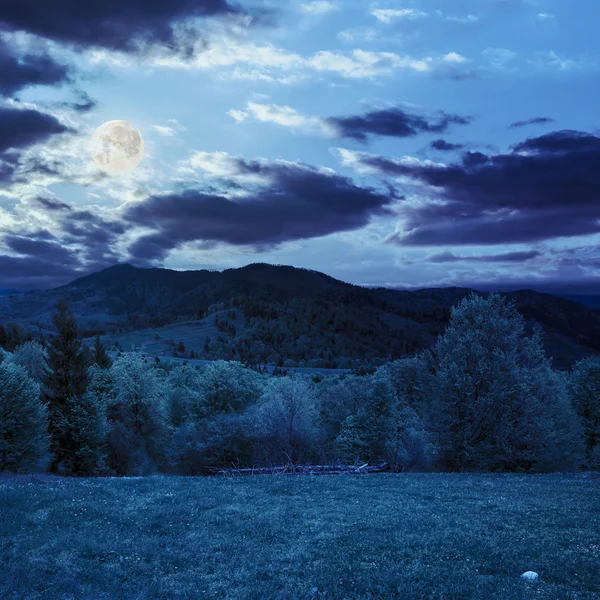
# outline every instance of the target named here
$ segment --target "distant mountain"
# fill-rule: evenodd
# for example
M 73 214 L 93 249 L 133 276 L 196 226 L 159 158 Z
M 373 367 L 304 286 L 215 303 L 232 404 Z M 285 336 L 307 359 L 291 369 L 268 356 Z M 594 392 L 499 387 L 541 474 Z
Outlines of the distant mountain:
M 11 289 L 0 289 L 0 296 L 14 294 L 18 294 L 23 292 Z
M 222 271 L 176 271 L 165 269 L 140 269 L 125 263 L 79 278 L 60 288 L 0 297 L 0 322 L 15 321 L 27 326 L 34 335 L 49 328 L 53 307 L 60 296 L 67 296 L 83 332 L 89 336 L 99 332 L 117 333 L 164 326 L 179 321 L 203 319 L 214 313 L 220 318 L 218 336 L 212 335 L 205 358 L 234 358 L 240 360 L 254 360 L 258 357 L 273 364 L 308 362 L 321 366 L 345 368 L 359 361 L 372 364 L 409 355 L 432 345 L 448 324 L 451 308 L 473 291 L 467 288 L 439 288 L 408 291 L 362 287 L 343 282 L 316 271 L 257 263 L 241 268 Z M 574 300 L 528 290 L 500 294 L 512 300 L 530 329 L 535 321 L 543 326 L 545 348 L 555 367 L 565 369 L 581 357 L 600 353 L 600 313 Z M 227 311 L 240 312 L 243 317 L 227 316 Z
M 590 308 L 596 309 L 600 309 L 600 295 L 573 294 L 568 294 L 556 293 L 552 295 L 560 297 L 569 299 L 580 303 Z

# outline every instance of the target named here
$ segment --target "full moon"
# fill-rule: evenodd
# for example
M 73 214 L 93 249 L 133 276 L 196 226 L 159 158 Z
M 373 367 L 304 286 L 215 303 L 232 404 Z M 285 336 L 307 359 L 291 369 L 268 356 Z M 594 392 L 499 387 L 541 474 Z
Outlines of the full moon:
M 91 152 L 93 160 L 101 169 L 113 176 L 131 171 L 139 164 L 143 157 L 144 151 L 144 143 L 140 132 L 129 122 L 121 120 L 111 120 L 98 127 L 92 137 L 91 146 Z

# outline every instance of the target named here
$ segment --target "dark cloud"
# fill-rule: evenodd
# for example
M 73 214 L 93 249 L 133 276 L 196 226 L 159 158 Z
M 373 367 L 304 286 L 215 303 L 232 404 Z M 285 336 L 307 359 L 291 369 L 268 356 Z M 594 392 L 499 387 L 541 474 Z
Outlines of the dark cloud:
M 91 98 L 87 93 L 83 91 L 79 91 L 78 94 L 79 98 L 79 102 L 70 103 L 66 103 L 66 106 L 78 112 L 88 112 L 97 106 L 97 101 Z
M 499 262 L 512 263 L 523 262 L 538 257 L 541 253 L 537 251 L 517 251 L 491 255 L 473 256 L 458 256 L 448 251 L 427 257 L 424 262 L 436 263 L 459 262 Z
M 56 235 L 44 229 L 33 232 L 22 230 L 3 234 L 2 245 L 21 256 L 15 257 L 0 255 L 0 287 L 18 289 L 49 288 L 61 286 L 76 278 L 120 262 L 120 258 L 112 247 L 126 230 L 124 223 L 105 220 L 87 210 L 77 210 L 58 200 L 52 200 L 45 198 L 37 198 L 38 205 L 50 213 L 53 219 L 60 218 Z
M 407 219 L 405 235 L 396 234 L 388 241 L 402 245 L 481 245 L 539 241 L 560 237 L 571 237 L 600 232 L 600 138 L 589 133 L 565 130 L 529 139 L 513 147 L 512 151 L 505 154 L 489 155 L 477 152 L 464 153 L 460 164 L 446 166 L 400 163 L 383 157 L 362 155 L 359 162 L 387 175 L 402 175 L 435 187 L 444 204 L 427 204 L 404 208 L 404 215 Z
M 55 242 L 51 241 L 32 239 L 25 237 L 13 235 L 5 236 L 4 242 L 10 249 L 22 255 L 26 255 L 32 257 L 43 258 L 44 260 L 65 265 L 77 265 L 78 261 L 76 253 Z
M 56 199 L 41 197 L 36 197 L 36 201 L 40 204 L 46 209 L 50 211 L 71 211 L 72 207 L 68 204 Z
M 399 108 L 395 107 L 388 109 L 372 111 L 365 114 L 347 117 L 332 117 L 325 120 L 336 129 L 341 137 L 365 141 L 368 135 L 392 137 L 413 137 L 421 133 L 444 133 L 450 125 L 455 124 L 465 125 L 471 122 L 471 118 L 450 114 L 443 113 L 435 119 L 406 112 Z
M 69 244 L 76 244 L 84 247 L 85 260 L 106 266 L 106 261 L 118 262 L 118 256 L 111 247 L 127 229 L 126 224 L 116 221 L 107 221 L 88 210 L 71 210 L 60 224 L 65 235 L 64 241 Z
M 6 44 L 0 40 L 0 95 L 9 96 L 26 87 L 33 85 L 48 84 L 52 85 L 61 84 L 68 80 L 69 76 L 68 67 L 57 63 L 48 56 L 31 54 L 19 57 L 13 55 Z M 0 5 L 0 16 L 4 10 Z
M 519 121 L 513 123 L 507 128 L 519 128 L 530 125 L 537 124 L 545 124 L 554 122 L 554 119 L 546 117 L 538 117 L 532 118 L 527 120 Z
M 251 246 L 261 249 L 271 248 L 285 241 L 313 238 L 337 232 L 357 229 L 366 225 L 372 215 L 393 214 L 388 205 L 394 200 L 394 196 L 383 195 L 370 188 L 357 187 L 349 178 L 318 171 L 307 166 L 273 164 L 267 165 L 237 159 L 238 173 L 257 173 L 263 175 L 270 183 L 244 197 L 232 199 L 223 196 L 196 190 L 188 190 L 178 194 L 151 197 L 129 208 L 124 217 L 130 224 L 154 228 L 155 232 L 144 236 L 129 248 L 131 255 L 139 259 L 149 260 L 162 258 L 172 249 L 184 243 L 199 240 Z
M 443 139 L 438 139 L 433 141 L 429 144 L 431 148 L 440 151 L 451 151 L 463 148 L 465 146 L 461 144 L 450 143 Z
M 0 154 L 10 149 L 20 149 L 45 140 L 53 135 L 71 131 L 62 124 L 53 116 L 29 109 L 22 110 L 5 107 L 0 107 Z
M 9 0 L 0 3 L 0 24 L 11 30 L 22 30 L 53 40 L 79 46 L 98 46 L 116 50 L 135 51 L 139 41 L 173 44 L 174 39 L 172 26 L 189 18 L 240 13 L 244 11 L 225 0 L 110 0 L 77 2 L 73 0 Z

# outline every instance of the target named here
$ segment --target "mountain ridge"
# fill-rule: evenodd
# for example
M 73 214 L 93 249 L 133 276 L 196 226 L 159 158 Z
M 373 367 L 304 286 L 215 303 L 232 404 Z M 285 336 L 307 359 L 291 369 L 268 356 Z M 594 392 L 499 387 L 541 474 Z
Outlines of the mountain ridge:
M 446 327 L 452 307 L 472 292 L 486 297 L 490 292 L 457 287 L 410 290 L 364 287 L 341 281 L 321 272 L 284 265 L 257 263 L 222 271 L 200 270 L 178 271 L 161 268 L 142 268 L 123 263 L 75 279 L 58 288 L 0 297 L 0 322 L 14 320 L 34 331 L 48 330 L 53 305 L 60 296 L 66 296 L 84 333 L 129 331 L 161 326 L 187 319 L 201 319 L 219 310 L 234 309 L 244 314 L 244 328 L 239 331 L 229 322 L 212 354 L 226 358 L 236 358 L 257 353 L 276 361 L 318 359 L 336 367 L 345 357 L 367 363 L 406 356 L 430 346 Z M 523 316 L 530 332 L 536 321 L 544 328 L 544 346 L 557 367 L 565 369 L 584 356 L 600 353 L 600 314 L 574 300 L 531 290 L 498 293 L 515 302 L 515 307 Z

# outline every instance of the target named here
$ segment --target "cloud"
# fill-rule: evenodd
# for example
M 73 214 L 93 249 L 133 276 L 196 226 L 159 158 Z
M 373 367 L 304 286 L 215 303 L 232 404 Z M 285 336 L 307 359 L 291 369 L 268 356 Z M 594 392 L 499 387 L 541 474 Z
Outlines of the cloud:
M 261 122 L 269 122 L 290 128 L 300 130 L 306 133 L 315 133 L 333 137 L 335 133 L 334 129 L 323 118 L 304 116 L 292 107 L 273 104 L 270 105 L 252 102 L 248 102 L 245 111 L 231 110 L 227 113 L 239 123 L 243 121 L 250 116 Z
M 190 18 L 238 14 L 242 11 L 225 0 L 118 0 L 104 0 L 100 2 L 84 2 L 75 6 L 71 0 L 54 0 L 50 2 L 40 2 L 36 0 L 20 0 L 3 4 L 0 21 L 7 28 L 14 31 L 24 31 L 59 42 L 84 47 L 98 47 L 126 51 L 137 51 L 139 42 L 158 42 L 168 45 L 174 42 L 174 25 Z
M 139 203 L 128 205 L 123 216 L 130 225 L 156 230 L 142 236 L 128 248 L 132 256 L 145 260 L 163 259 L 169 251 L 186 243 L 198 241 L 250 246 L 262 250 L 269 249 L 288 241 L 319 237 L 342 231 L 358 229 L 368 224 L 371 216 L 392 214 L 389 206 L 394 200 L 394 196 L 381 194 L 370 188 L 356 186 L 350 179 L 341 176 L 329 169 L 318 169 L 304 164 L 281 161 L 248 161 L 222 153 L 212 156 L 205 153 L 196 164 L 220 179 L 224 189 L 237 188 L 243 180 L 247 193 L 241 198 L 230 198 L 223 194 L 207 192 L 201 189 L 188 189 L 182 192 L 152 196 Z
M 505 70 L 509 69 L 507 63 L 517 58 L 518 54 L 510 49 L 502 48 L 488 48 L 482 51 L 482 54 L 487 61 L 491 64 L 491 66 L 499 70 Z
M 387 109 L 372 111 L 363 115 L 359 115 L 348 117 L 333 117 L 326 120 L 339 132 L 340 137 L 349 138 L 364 141 L 368 135 L 373 135 L 391 137 L 413 137 L 421 133 L 438 133 L 445 132 L 451 124 L 465 125 L 471 122 L 471 118 L 450 114 L 442 113 L 437 120 L 409 113 L 397 107 Z
M 564 130 L 528 139 L 514 146 L 511 151 L 503 154 L 489 155 L 478 152 L 465 152 L 459 164 L 441 165 L 408 159 L 396 160 L 369 154 L 349 151 L 339 152 L 346 165 L 389 177 L 397 177 L 399 193 L 411 182 L 424 187 L 422 202 L 404 207 L 403 214 L 406 220 L 401 229 L 390 236 L 388 242 L 403 246 L 484 245 L 522 243 L 600 233 L 600 180 L 597 167 L 600 160 L 600 137 L 584 132 Z
M 465 16 L 444 16 L 442 20 L 452 22 L 463 24 L 473 24 L 479 22 L 479 17 L 473 14 L 469 14 Z M 441 15 L 441 11 L 440 12 Z
M 517 251 L 498 254 L 474 256 L 458 256 L 448 251 L 433 255 L 423 259 L 425 262 L 436 263 L 461 262 L 484 262 L 516 263 L 528 261 L 541 255 L 539 251 L 532 250 L 530 251 Z
M 370 27 L 354 27 L 342 30 L 336 35 L 337 39 L 345 43 L 368 42 L 373 42 L 382 39 L 376 28 Z
M 471 122 L 470 118 L 441 112 L 438 118 L 426 117 L 409 113 L 397 107 L 374 110 L 362 115 L 323 118 L 303 115 L 292 107 L 273 104 L 270 105 L 252 102 L 248 102 L 245 111 L 231 110 L 227 113 L 240 123 L 250 116 L 262 122 L 271 122 L 286 127 L 330 137 L 345 138 L 366 141 L 368 136 L 402 137 L 412 137 L 422 133 L 438 133 L 446 131 L 451 124 L 467 124 Z
M 79 98 L 79 102 L 64 105 L 67 106 L 78 112 L 88 112 L 93 109 L 97 106 L 97 102 L 88 95 L 85 91 L 79 90 L 78 93 Z
M 233 109 L 230 110 L 226 113 L 233 118 L 237 123 L 240 123 L 244 121 L 249 115 L 249 113 L 244 111 Z
M 78 273 L 72 266 L 47 260 L 43 257 L 19 256 L 0 255 L 0 270 L 2 287 L 19 290 L 42 289 L 56 287 L 67 283 L 83 273 Z
M 432 149 L 440 151 L 451 151 L 463 148 L 465 146 L 462 144 L 451 143 L 443 139 L 439 139 L 432 141 L 429 145 Z
M 515 122 L 511 124 L 508 128 L 519 128 L 530 125 L 539 124 L 545 124 L 554 122 L 554 119 L 547 117 L 536 117 L 529 119 Z
M 153 128 L 161 135 L 165 137 L 171 137 L 175 136 L 176 133 L 174 129 L 168 126 L 154 125 Z
M 4 238 L 4 242 L 8 248 L 19 254 L 34 257 L 42 258 L 50 262 L 59 263 L 65 265 L 74 265 L 79 263 L 74 252 L 53 241 L 35 239 L 31 239 L 15 235 L 9 235 Z
M 0 255 L 1 285 L 18 289 L 37 287 L 55 287 L 66 283 L 79 276 L 105 268 L 122 260 L 115 249 L 119 240 L 128 231 L 122 222 L 105 219 L 88 209 L 78 209 L 54 197 L 35 196 L 21 198 L 10 222 L 0 227 L 4 248 L 18 256 Z
M 595 65 L 597 64 L 588 62 L 583 59 L 574 59 L 562 56 L 553 51 L 550 51 L 546 53 L 538 53 L 537 57 L 528 61 L 532 65 L 540 69 L 545 69 L 549 68 L 561 71 L 566 71 L 579 70 L 584 68 L 597 66 Z
M 538 13 L 536 17 L 539 20 L 550 20 L 555 18 L 555 15 L 547 13 Z
M 19 56 L 13 53 L 5 42 L 0 40 L 0 94 L 7 96 L 12 95 L 24 88 L 34 85 L 55 85 L 65 83 L 69 78 L 69 69 L 64 65 L 58 63 L 48 56 L 32 54 L 27 54 Z
M 371 11 L 371 14 L 380 22 L 388 24 L 398 19 L 405 19 L 414 20 L 426 17 L 428 13 L 413 9 L 376 9 Z
M 300 8 L 302 12 L 312 15 L 319 15 L 328 13 L 336 11 L 340 9 L 340 5 L 334 2 L 327 0 L 317 0 L 310 2 L 301 4 Z
M 0 154 L 12 149 L 17 150 L 47 140 L 50 136 L 66 132 L 70 130 L 53 116 L 30 109 L 23 110 L 0 106 Z

